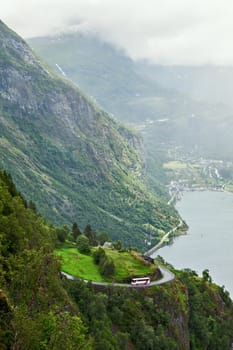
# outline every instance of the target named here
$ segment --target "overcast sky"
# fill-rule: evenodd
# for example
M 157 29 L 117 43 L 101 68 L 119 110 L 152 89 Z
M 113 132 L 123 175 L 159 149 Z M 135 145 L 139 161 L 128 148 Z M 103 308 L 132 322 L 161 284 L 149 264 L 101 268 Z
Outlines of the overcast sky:
M 146 58 L 156 63 L 169 64 L 233 64 L 233 0 L 227 0 L 1 0 L 1 19 L 19 34 L 25 38 L 50 34 L 76 26 L 99 34 L 103 38 L 122 48 L 133 58 Z

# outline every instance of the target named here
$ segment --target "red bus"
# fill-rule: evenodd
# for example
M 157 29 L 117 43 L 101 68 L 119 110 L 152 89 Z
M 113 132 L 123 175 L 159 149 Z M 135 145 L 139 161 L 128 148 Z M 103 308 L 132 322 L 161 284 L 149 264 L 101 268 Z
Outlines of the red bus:
M 150 282 L 151 282 L 149 277 L 141 277 L 139 278 L 133 278 L 131 281 L 131 285 L 143 285 L 150 284 Z

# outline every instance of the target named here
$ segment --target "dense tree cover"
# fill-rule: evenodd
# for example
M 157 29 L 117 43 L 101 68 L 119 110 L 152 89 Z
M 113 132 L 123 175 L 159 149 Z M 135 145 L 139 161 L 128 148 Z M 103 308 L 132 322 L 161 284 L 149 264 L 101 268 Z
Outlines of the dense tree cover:
M 190 270 L 176 271 L 177 280 L 166 285 L 142 289 L 103 287 L 97 287 L 78 281 L 70 281 L 60 275 L 60 264 L 53 254 L 53 250 L 58 230 L 49 225 L 29 207 L 15 187 L 10 176 L 4 172 L 0 172 L 0 297 L 0 349 L 33 350 L 57 349 L 66 350 L 80 349 L 115 350 L 129 349 L 142 350 L 197 350 L 229 350 L 233 326 L 233 309 L 232 302 L 224 288 L 212 284 L 208 270 L 203 271 L 203 278 L 198 277 L 196 273 Z M 101 248 L 95 258 L 100 262 L 102 255 Z
M 66 239 L 67 239 L 69 234 L 69 230 L 67 226 L 65 225 L 62 227 L 60 227 L 56 228 L 56 232 L 57 238 L 59 242 L 64 243 Z
M 109 239 L 109 235 L 106 231 L 102 231 L 98 233 L 97 237 L 97 241 L 98 241 L 100 245 L 104 245 L 105 242 L 109 241 L 110 237 Z
M 62 239 L 60 239 L 59 234 L 61 228 L 57 228 L 57 237 L 60 242 L 63 243 L 63 238 L 67 239 L 74 242 L 77 242 L 77 240 L 81 235 L 86 237 L 87 238 L 90 245 L 91 246 L 96 246 L 100 245 L 102 246 L 105 242 L 110 240 L 109 235 L 106 231 L 104 231 L 96 232 L 92 229 L 90 224 L 87 224 L 83 232 L 80 229 L 77 223 L 75 222 L 74 222 L 70 232 L 66 225 L 62 226 L 65 227 L 67 231 L 65 235 L 62 235 Z
M 179 277 L 186 286 L 188 291 L 189 301 L 189 318 L 190 340 L 190 350 L 199 349 L 209 349 L 213 350 L 222 349 L 230 349 L 230 339 L 232 339 L 233 333 L 233 318 L 232 320 L 233 305 L 228 292 L 222 287 L 215 286 L 210 282 L 212 281 L 208 270 L 203 270 L 203 277 L 201 280 L 194 271 L 188 269 L 181 272 L 179 272 Z
M 90 341 L 86 338 L 86 329 L 81 319 L 77 308 L 70 301 L 65 291 L 61 285 L 60 276 L 60 265 L 53 253 L 53 244 L 56 234 L 55 229 L 47 225 L 41 217 L 37 215 L 35 211 L 26 206 L 22 197 L 17 191 L 9 175 L 4 172 L 0 172 L 0 292 L 0 349 L 65 349 L 91 349 Z
M 224 289 L 216 286 L 199 277 L 192 271 L 186 270 L 181 272 L 176 271 L 180 279 L 168 285 L 142 290 L 123 288 L 106 288 L 101 290 L 77 281 L 64 281 L 69 293 L 79 307 L 94 341 L 94 349 L 124 349 L 129 348 L 141 350 L 174 350 L 213 350 L 229 350 L 233 333 L 233 306 L 228 294 Z
M 147 186 L 144 173 L 145 167 L 140 135 L 116 121 L 67 80 L 61 79 L 36 57 L 25 42 L 0 22 L 0 44 L 1 48 L 0 61 L 0 149 L 1 153 L 0 166 L 11 173 L 17 185 L 27 198 L 33 200 L 41 213 L 55 225 L 62 225 L 77 221 L 82 232 L 88 222 L 96 231 L 107 230 L 112 240 L 122 240 L 124 245 L 144 248 L 145 230 L 143 225 L 148 224 L 154 226 L 153 237 L 154 241 L 158 240 L 161 234 L 160 230 L 167 231 L 178 224 L 179 220 L 176 210 L 167 204 L 167 200 L 155 195 Z

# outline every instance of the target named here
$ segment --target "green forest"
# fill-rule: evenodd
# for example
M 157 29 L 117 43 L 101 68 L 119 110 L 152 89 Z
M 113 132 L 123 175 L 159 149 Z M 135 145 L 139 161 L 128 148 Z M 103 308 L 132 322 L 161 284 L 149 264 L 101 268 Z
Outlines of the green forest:
M 165 156 L 162 161 L 159 146 L 161 130 L 154 136 L 149 132 L 146 145 L 138 133 L 123 125 L 106 112 L 69 80 L 60 77 L 31 50 L 27 43 L 0 21 L 0 168 L 6 170 L 0 170 L 0 350 L 201 350 L 229 350 L 232 345 L 233 333 L 233 302 L 224 287 L 213 283 L 208 270 L 204 270 L 201 276 L 189 269 L 177 271 L 159 256 L 151 271 L 134 265 L 137 249 L 143 250 L 156 243 L 168 232 L 179 224 L 181 218 L 174 206 L 168 204 L 168 192 L 164 185 L 168 178 L 161 164 L 170 160 Z M 175 279 L 163 285 L 157 286 L 150 285 L 146 288 L 113 286 L 112 282 L 128 282 L 136 275 L 148 275 L 153 279 L 159 278 L 157 265 L 163 265 L 174 273 Z M 101 247 L 105 241 L 112 241 L 113 249 L 108 251 Z M 95 277 L 102 281 L 109 281 L 108 285 L 94 285 Z M 135 77 L 137 84 L 144 90 L 144 82 Z M 69 280 L 64 272 L 72 274 L 77 278 Z M 156 145 L 156 154 L 149 148 L 150 144 Z M 128 75 L 122 72 L 123 86 Z M 81 258 L 85 263 L 88 273 L 82 268 Z M 129 95 L 134 91 L 128 83 Z M 95 275 L 90 275 L 91 269 L 96 271 Z M 124 90 L 119 85 L 118 94 Z
M 88 221 L 95 230 L 107 230 L 113 240 L 121 239 L 127 247 L 133 245 L 145 250 L 146 225 L 152 227 L 151 238 L 153 243 L 158 242 L 161 236 L 179 223 L 179 216 L 174 207 L 167 205 L 168 195 L 160 180 L 147 179 L 142 138 L 137 132 L 117 121 L 99 106 L 76 86 L 66 79 L 60 77 L 34 54 L 25 41 L 0 22 L 0 117 L 0 167 L 8 171 L 26 198 L 35 202 L 41 214 L 55 225 L 70 224 L 77 221 L 83 230 Z M 153 170 L 158 174 L 161 169 L 161 164 L 156 161 Z M 148 182 L 154 185 L 149 187 Z
M 61 274 L 61 262 L 54 253 L 58 238 L 59 229 L 48 223 L 42 216 L 37 214 L 33 203 L 28 203 L 17 190 L 10 176 L 4 171 L 0 171 L 0 287 L 0 349 L 21 349 L 25 350 L 54 349 L 94 349 L 98 350 L 113 349 L 136 349 L 140 350 L 165 349 L 197 349 L 226 350 L 230 348 L 233 325 L 233 305 L 228 293 L 224 288 L 213 284 L 207 269 L 200 278 L 193 270 L 174 271 L 177 277 L 174 281 L 168 284 L 145 289 L 129 288 L 95 287 L 90 283 L 68 280 Z

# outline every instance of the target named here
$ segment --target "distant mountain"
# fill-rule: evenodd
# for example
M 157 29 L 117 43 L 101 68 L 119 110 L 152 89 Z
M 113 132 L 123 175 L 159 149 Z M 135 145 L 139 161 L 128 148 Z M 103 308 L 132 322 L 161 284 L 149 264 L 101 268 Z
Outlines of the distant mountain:
M 137 66 L 143 75 L 153 81 L 154 80 L 164 88 L 173 89 L 194 99 L 216 105 L 220 105 L 231 108 L 233 107 L 232 93 L 233 85 L 233 66 L 208 65 L 192 66 L 164 66 L 160 65 L 146 64 L 145 62 L 137 64 Z
M 130 121 L 134 121 L 143 117 L 144 119 L 154 115 L 150 110 L 148 115 L 143 114 L 138 105 L 135 105 L 135 101 L 140 101 L 148 96 L 155 95 L 161 97 L 169 92 L 154 82 L 148 84 L 148 80 L 136 72 L 133 61 L 129 58 L 121 51 L 102 41 L 97 36 L 76 33 L 72 34 L 66 34 L 56 37 L 34 38 L 27 42 L 52 66 L 63 75 L 64 74 L 97 100 L 103 107 L 120 119 Z
M 132 62 L 126 55 L 109 44 L 103 42 L 98 37 L 88 34 L 73 33 L 52 37 L 36 38 L 29 40 L 30 45 L 44 58 L 59 71 L 60 68 L 68 77 L 87 91 L 110 112 L 119 119 L 136 124 L 145 135 L 144 140 L 148 151 L 154 153 L 162 149 L 166 152 L 171 148 L 179 148 L 185 153 L 195 152 L 196 156 L 202 156 L 211 158 L 232 159 L 232 142 L 233 122 L 231 104 L 231 88 L 233 72 L 233 67 L 214 67 L 210 66 L 196 67 L 188 67 L 151 65 L 145 62 Z
M 143 247 L 148 225 L 152 228 L 153 237 L 155 241 L 161 233 L 167 231 L 178 222 L 177 212 L 166 205 L 165 201 L 158 199 L 153 193 L 149 192 L 144 182 L 144 164 L 141 153 L 142 149 L 140 136 L 118 123 L 66 79 L 58 76 L 35 56 L 25 42 L 1 22 L 0 27 L 0 167 L 10 171 L 19 189 L 40 208 L 41 212 L 51 221 L 58 224 L 70 224 L 75 221 L 83 228 L 88 223 L 96 230 L 107 230 L 112 238 L 123 240 L 125 244 Z

